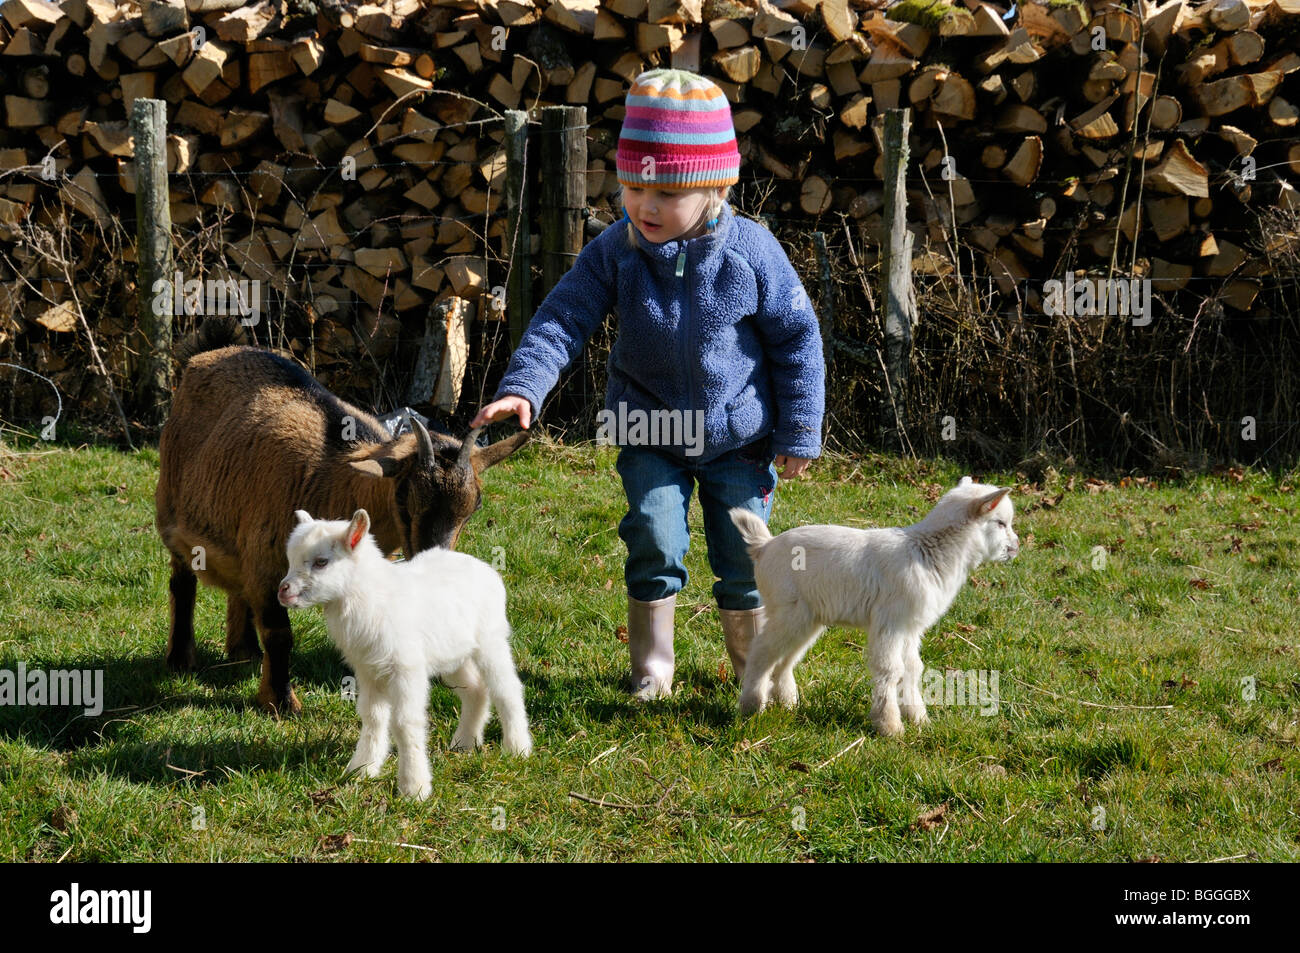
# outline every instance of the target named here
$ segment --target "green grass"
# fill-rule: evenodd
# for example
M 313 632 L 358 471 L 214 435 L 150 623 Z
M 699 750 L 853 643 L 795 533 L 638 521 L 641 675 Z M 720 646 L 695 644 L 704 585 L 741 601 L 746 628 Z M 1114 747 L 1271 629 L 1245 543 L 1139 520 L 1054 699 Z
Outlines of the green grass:
M 610 450 L 533 445 L 487 474 L 485 504 L 462 537 L 463 549 L 489 560 L 503 553 L 517 653 L 538 749 L 527 762 L 501 756 L 494 723 L 484 752 L 447 754 L 456 714 L 454 695 L 435 685 L 431 706 L 434 797 L 420 804 L 396 796 L 393 762 L 376 781 L 341 781 L 359 726 L 339 687 L 346 672 L 315 609 L 298 614 L 293 668 L 304 715 L 279 723 L 254 708 L 255 668 L 224 663 L 221 597 L 201 588 L 196 618 L 201 672 L 178 677 L 162 664 L 167 622 L 166 557 L 151 524 L 157 453 L 27 446 L 0 463 L 0 668 L 103 669 L 107 711 L 91 719 L 65 708 L 0 708 L 0 860 L 900 860 L 1204 860 L 1242 855 L 1272 861 L 1298 859 L 1297 759 L 1300 527 L 1290 486 L 1260 474 L 1088 490 L 1082 478 L 1014 495 L 1024 552 L 1013 564 L 982 567 L 922 648 L 928 667 L 998 671 L 1001 706 L 992 718 L 971 707 L 931 707 L 932 723 L 897 740 L 878 739 L 869 728 L 870 685 L 860 631 L 831 629 L 797 670 L 804 705 L 739 722 L 710 591 L 698 510 L 693 511 L 692 580 L 679 601 L 677 693 L 647 708 L 631 704 L 625 690 L 623 548 L 614 531 L 624 505 Z M 910 523 L 927 509 L 926 485 L 951 486 L 962 472 L 950 464 L 872 457 L 819 461 L 808 480 L 780 487 L 772 527 L 819 521 L 864 526 Z M 634 810 L 580 802 L 569 792 L 640 806 Z M 1242 678 L 1254 679 L 1255 698 L 1243 699 Z M 917 820 L 938 807 L 944 812 L 932 825 Z

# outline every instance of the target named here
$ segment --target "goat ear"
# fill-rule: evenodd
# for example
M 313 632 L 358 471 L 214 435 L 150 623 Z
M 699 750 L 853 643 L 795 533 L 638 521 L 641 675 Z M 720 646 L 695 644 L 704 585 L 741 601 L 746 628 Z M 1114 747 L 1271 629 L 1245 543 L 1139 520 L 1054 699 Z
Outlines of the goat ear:
M 958 486 L 965 486 L 969 485 L 973 482 L 971 477 L 969 475 L 963 476 L 959 482 Z
M 405 435 L 397 441 L 384 445 L 372 455 L 350 461 L 352 467 L 365 475 L 377 478 L 395 478 L 401 476 L 406 470 L 417 451 L 415 438 L 409 435 Z
M 307 511 L 299 509 L 294 512 L 298 525 L 311 522 L 314 520 Z
M 471 459 L 471 464 L 475 473 L 478 474 L 509 456 L 522 446 L 532 436 L 532 430 L 519 432 L 484 448 L 475 450 Z
M 349 550 L 354 550 L 367 533 L 370 526 L 370 519 L 365 509 L 358 509 L 354 514 L 346 530 L 346 542 Z
M 970 510 L 972 518 L 980 518 L 988 515 L 1000 502 L 1010 492 L 1010 488 L 997 489 L 987 496 L 973 502 Z

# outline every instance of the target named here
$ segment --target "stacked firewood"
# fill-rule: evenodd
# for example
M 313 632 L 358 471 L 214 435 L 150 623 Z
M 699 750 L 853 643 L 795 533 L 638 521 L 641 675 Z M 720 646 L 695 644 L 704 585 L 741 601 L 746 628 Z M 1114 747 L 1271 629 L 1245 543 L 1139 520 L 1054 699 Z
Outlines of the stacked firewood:
M 626 88 L 643 69 L 674 65 L 714 77 L 730 99 L 743 157 L 742 197 L 764 197 L 764 213 L 872 242 L 881 214 L 879 118 L 888 108 L 913 108 L 909 189 L 920 270 L 948 271 L 955 251 L 1037 306 L 1036 286 L 1069 268 L 1132 267 L 1166 293 L 1188 289 L 1248 312 L 1260 291 L 1266 259 L 1253 251 L 1251 211 L 1300 208 L 1300 0 L 1171 0 L 1122 8 L 1111 0 L 1012 4 L 861 0 L 401 0 L 358 6 L 336 0 L 63 0 L 5 0 L 0 6 L 0 354 L 32 355 L 38 371 L 74 373 L 59 352 L 81 334 L 84 313 L 115 375 L 130 376 L 134 295 L 131 263 L 136 176 L 129 110 L 139 96 L 168 102 L 168 158 L 179 267 L 186 276 L 260 280 L 264 312 L 274 300 L 283 340 L 342 391 L 358 389 L 404 340 L 427 340 L 430 314 L 442 325 L 434 404 L 455 408 L 474 330 L 499 328 L 507 268 L 503 111 L 551 105 L 585 105 L 588 121 L 587 195 L 597 222 L 616 214 L 614 155 Z M 41 254 L 30 230 L 62 224 L 77 231 L 69 254 Z

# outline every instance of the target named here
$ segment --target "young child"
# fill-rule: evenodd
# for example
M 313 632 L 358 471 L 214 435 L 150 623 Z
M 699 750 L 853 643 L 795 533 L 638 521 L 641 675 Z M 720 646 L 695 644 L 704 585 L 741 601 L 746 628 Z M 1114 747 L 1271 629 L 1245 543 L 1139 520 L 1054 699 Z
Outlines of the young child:
M 712 81 L 687 71 L 662 69 L 640 74 L 629 93 L 615 162 L 627 217 L 591 241 L 536 311 L 491 402 L 480 410 L 471 426 L 517 414 L 524 429 L 538 414 L 544 399 L 609 311 L 616 310 L 620 329 L 609 356 L 605 420 L 617 422 L 617 464 L 629 505 L 618 531 L 627 547 L 628 633 L 634 696 L 645 701 L 672 693 L 675 598 L 688 579 L 683 560 L 689 545 L 687 511 L 693 487 L 698 487 L 726 647 L 738 679 L 742 679 L 747 649 L 763 618 L 749 555 L 727 511 L 740 506 L 768 520 L 777 477 L 799 477 L 819 454 L 824 398 L 824 367 L 818 322 L 795 271 L 773 235 L 760 225 L 734 215 L 725 199 L 738 177 L 740 160 L 728 100 Z

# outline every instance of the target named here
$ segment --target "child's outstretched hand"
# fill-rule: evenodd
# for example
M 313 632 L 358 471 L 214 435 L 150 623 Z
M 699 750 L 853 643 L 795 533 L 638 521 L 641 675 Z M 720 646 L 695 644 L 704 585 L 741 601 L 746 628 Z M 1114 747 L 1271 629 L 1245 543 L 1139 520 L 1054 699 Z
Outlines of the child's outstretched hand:
M 531 403 L 525 398 L 514 395 L 507 395 L 490 403 L 482 408 L 471 422 L 470 427 L 475 428 L 487 423 L 502 419 L 512 414 L 518 414 L 521 429 L 528 430 L 531 420 Z
M 800 477 L 807 469 L 810 463 L 810 459 L 783 455 L 776 455 L 774 463 L 779 468 L 778 477 L 787 480 Z

